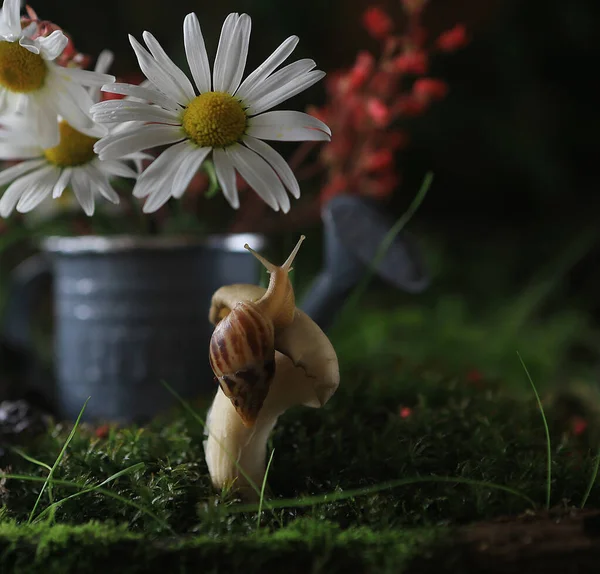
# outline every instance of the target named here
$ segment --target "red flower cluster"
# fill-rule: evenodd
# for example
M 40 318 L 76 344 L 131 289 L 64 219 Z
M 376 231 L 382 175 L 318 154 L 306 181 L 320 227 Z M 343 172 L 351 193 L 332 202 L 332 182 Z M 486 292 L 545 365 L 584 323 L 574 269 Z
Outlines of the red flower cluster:
M 329 173 L 321 195 L 322 203 L 341 193 L 356 193 L 383 199 L 392 194 L 399 184 L 400 178 L 395 165 L 395 153 L 407 145 L 409 138 L 401 123 L 404 118 L 421 115 L 434 103 L 446 97 L 449 87 L 444 81 L 428 76 L 431 56 L 436 52 L 451 52 L 465 46 L 468 41 L 465 26 L 459 25 L 445 32 L 430 43 L 421 24 L 421 17 L 428 0 L 401 0 L 407 23 L 406 30 L 395 33 L 395 23 L 388 13 L 378 7 L 369 7 L 363 16 L 363 24 L 370 35 L 381 42 L 381 54 L 378 58 L 366 51 L 358 52 L 354 67 L 332 74 L 326 84 L 328 100 L 324 107 L 310 110 L 311 114 L 326 122 L 332 130 L 333 136 L 330 144 L 322 148 L 320 159 Z

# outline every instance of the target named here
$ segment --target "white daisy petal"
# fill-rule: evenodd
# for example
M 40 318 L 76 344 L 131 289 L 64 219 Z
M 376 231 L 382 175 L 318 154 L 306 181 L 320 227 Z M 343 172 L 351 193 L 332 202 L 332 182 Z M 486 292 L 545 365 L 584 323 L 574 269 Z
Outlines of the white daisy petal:
M 6 27 L 12 35 L 17 36 L 21 33 L 21 22 L 20 18 L 21 2 L 20 0 L 4 0 L 2 11 L 2 18 Z
M 41 50 L 39 46 L 35 41 L 30 38 L 22 36 L 18 41 L 19 45 L 24 48 L 30 52 L 34 54 L 39 55 Z
M 291 36 L 285 40 L 269 58 L 268 58 L 246 78 L 237 91 L 235 95 L 245 100 L 248 93 L 264 80 L 280 65 L 285 61 L 294 50 L 300 40 L 297 36 Z
M 36 207 L 43 201 L 51 195 L 53 188 L 58 178 L 59 173 L 55 166 L 49 165 L 36 171 L 38 178 L 31 182 L 29 187 L 25 193 L 21 196 L 17 204 L 16 209 L 21 213 L 26 213 L 32 210 Z
M 187 60 L 198 91 L 203 93 L 211 90 L 211 77 L 210 66 L 204 40 L 199 22 L 195 13 L 189 13 L 184 20 L 184 43 Z
M 69 83 L 75 83 L 78 85 L 91 87 L 96 86 L 101 86 L 115 82 L 115 78 L 113 75 L 96 72 L 73 67 L 67 67 L 59 66 L 55 64 L 51 64 L 52 73 L 57 76 L 62 80 Z
M 271 146 L 260 140 L 250 136 L 244 136 L 243 141 L 248 147 L 257 153 L 266 160 L 276 173 L 287 188 L 295 198 L 300 198 L 300 188 L 297 180 L 292 170 L 282 156 L 275 150 Z
M 188 78 L 180 68 L 171 60 L 155 37 L 150 33 L 145 31 L 142 36 L 152 55 L 155 59 L 172 78 L 177 88 L 179 89 L 181 101 L 189 101 L 195 97 L 195 93 L 192 85 Z
M 86 173 L 85 168 L 80 167 L 76 168 L 73 168 L 71 176 L 71 187 L 76 198 L 86 215 L 92 216 L 95 210 L 94 196 L 92 187 Z
M 290 205 L 289 198 L 281 182 L 269 164 L 261 157 L 256 153 L 241 145 L 237 144 L 225 149 L 227 155 L 236 169 L 260 197 L 271 207 L 276 211 L 281 207 L 285 214 L 289 209 Z
M 225 20 L 222 28 L 214 64 L 213 77 L 213 89 L 216 91 L 224 91 L 228 81 L 229 72 L 228 65 L 229 65 L 228 54 L 232 45 L 235 41 L 234 32 L 239 16 L 237 13 L 231 13 Z
M 0 141 L 0 159 L 5 160 L 16 160 L 36 158 L 40 156 L 40 148 L 36 146 L 23 146 L 17 145 L 3 141 Z
M 36 40 L 39 46 L 42 57 L 46 60 L 55 60 L 64 50 L 68 43 L 68 39 L 62 31 L 56 30 L 46 37 L 41 37 Z
M 112 176 L 128 178 L 135 179 L 137 178 L 137 172 L 123 162 L 116 160 L 102 160 L 99 167 L 103 173 Z
M 102 173 L 96 166 L 94 161 L 82 168 L 92 184 L 104 198 L 114 204 L 118 204 L 120 202 L 120 198 L 116 191 L 112 187 L 108 181 L 106 175 Z M 98 164 L 103 163 L 98 160 Z
M 20 198 L 35 182 L 39 180 L 39 172 L 44 167 L 31 171 L 25 175 L 14 180 L 12 184 L 6 189 L 0 200 L 0 217 L 8 217 L 15 207 Z
M 146 77 L 153 83 L 156 88 L 174 101 L 185 106 L 189 101 L 177 87 L 173 79 L 168 73 L 151 55 L 134 37 L 130 35 L 129 39 L 137 58 L 140 68 Z
M 114 55 L 112 51 L 108 50 L 102 50 L 97 59 L 94 71 L 98 73 L 106 73 L 110 68 L 112 64 L 114 59 Z M 101 86 L 94 86 L 89 88 L 89 95 L 93 102 L 99 102 L 101 99 Z
M 73 127 L 80 130 L 93 128 L 93 120 L 88 114 L 89 110 L 93 104 L 88 92 L 82 86 L 75 83 L 62 81 L 59 76 L 49 73 L 46 82 L 46 88 L 35 94 L 35 100 L 42 106 L 44 101 L 50 101 L 49 93 L 52 93 L 55 107 L 54 111 L 55 117 L 57 112 L 66 121 Z
M 189 143 L 191 150 L 185 156 L 175 177 L 172 186 L 171 195 L 175 198 L 179 199 L 184 194 L 193 178 L 210 152 L 212 148 L 208 147 L 204 147 L 200 148 Z
M 157 146 L 170 144 L 182 140 L 185 136 L 180 126 L 156 125 L 145 125 L 128 131 L 106 136 L 97 142 L 94 147 L 94 151 L 99 155 L 100 159 L 118 159 L 129 154 L 152 148 Z
M 163 94 L 152 87 L 146 87 L 121 83 L 102 85 L 102 91 L 109 93 L 114 93 L 131 97 L 134 97 L 147 102 L 156 104 L 168 110 L 175 111 L 181 111 L 182 107 L 173 100 Z
M 244 99 L 244 103 L 250 107 L 254 102 L 277 89 L 295 80 L 314 69 L 317 66 L 315 61 L 307 58 L 292 63 L 284 67 L 263 80 L 247 93 Z
M 260 139 L 286 141 L 329 141 L 331 132 L 328 126 L 316 118 L 301 112 L 285 110 L 279 110 L 264 113 L 249 119 L 248 123 L 247 134 Z
M 22 99 L 19 113 L 28 120 L 31 126 L 35 126 L 34 131 L 40 147 L 45 149 L 53 147 L 59 143 L 60 139 L 58 124 L 57 111 L 52 106 L 50 102 L 44 98 L 44 92 L 32 94 L 32 97 Z
M 122 100 L 111 100 L 94 104 L 90 109 L 94 121 L 101 123 L 108 123 L 134 121 L 157 122 L 175 125 L 181 125 L 181 114 L 153 105 L 124 99 Z
M 242 14 L 239 18 L 233 33 L 234 40 L 227 54 L 226 70 L 225 75 L 225 91 L 233 95 L 238 89 L 245 70 L 249 45 L 251 30 L 251 18 L 246 14 Z
M 62 169 L 59 177 L 54 186 L 52 192 L 52 196 L 54 200 L 60 197 L 66 187 L 70 182 L 72 170 L 71 166 Z
M 0 171 L 0 185 L 4 185 L 17 179 L 46 164 L 46 159 L 37 159 L 35 160 L 28 160 L 7 168 Z
M 167 181 L 172 181 L 178 168 L 182 153 L 185 152 L 189 145 L 188 141 L 183 141 L 172 146 L 161 153 L 144 171 L 137 180 L 133 190 L 133 196 L 140 198 L 147 197 L 152 191 L 159 192 L 161 188 L 166 190 L 170 196 L 171 185 L 163 185 Z
M 275 106 L 284 101 L 305 90 L 320 80 L 325 76 L 325 72 L 316 70 L 308 73 L 262 97 L 253 103 L 247 111 L 251 115 L 255 115 L 270 109 Z
M 233 209 L 238 209 L 240 205 L 237 186 L 235 168 L 224 150 L 220 149 L 214 149 L 212 157 L 214 163 L 216 174 L 224 196 Z

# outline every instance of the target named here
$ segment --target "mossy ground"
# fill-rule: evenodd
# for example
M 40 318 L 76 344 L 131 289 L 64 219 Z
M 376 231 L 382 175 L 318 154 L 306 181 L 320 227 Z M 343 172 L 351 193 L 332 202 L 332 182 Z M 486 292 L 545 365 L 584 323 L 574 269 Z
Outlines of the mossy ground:
M 393 371 L 345 373 L 344 383 L 329 405 L 322 410 L 298 409 L 283 416 L 271 441 L 275 451 L 268 479 L 269 493 L 259 522 L 257 510 L 240 512 L 233 493 L 213 491 L 203 457 L 201 424 L 183 411 L 173 412 L 145 428 L 110 428 L 106 433 L 82 424 L 55 472 L 55 479 L 80 484 L 80 489 L 54 484 L 51 494 L 56 501 L 98 483 L 137 463 L 145 464 L 103 486 L 123 499 L 116 499 L 96 490 L 66 501 L 55 510 L 53 525 L 47 520 L 26 524 L 43 483 L 8 478 L 3 486 L 3 508 L 0 526 L 0 571 L 81 572 L 118 567 L 120 572 L 174 571 L 277 572 L 284 568 L 291 572 L 409 572 L 413 557 L 434 551 L 458 525 L 521 513 L 535 506 L 543 508 L 546 494 L 546 438 L 536 401 L 508 397 L 483 380 L 476 383 L 395 367 Z M 575 436 L 556 408 L 547 405 L 552 437 L 552 505 L 580 505 L 593 471 L 592 431 Z M 57 423 L 41 438 L 22 446 L 27 455 L 52 466 L 70 429 Z M 13 474 L 45 477 L 49 471 L 12 452 L 5 463 Z M 344 498 L 344 492 L 413 477 L 416 482 Z M 433 476 L 491 483 L 521 492 L 525 497 L 495 487 L 453 482 L 429 482 Z M 281 501 L 334 493 L 333 497 L 307 505 Z M 593 488 L 586 507 L 600 509 L 600 489 Z M 49 505 L 46 491 L 35 515 Z M 203 416 L 207 401 L 195 406 Z

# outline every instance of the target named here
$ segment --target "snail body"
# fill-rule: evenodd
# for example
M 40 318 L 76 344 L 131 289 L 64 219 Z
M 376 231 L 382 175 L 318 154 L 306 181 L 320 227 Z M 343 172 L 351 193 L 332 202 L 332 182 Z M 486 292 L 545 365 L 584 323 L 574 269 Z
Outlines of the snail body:
M 211 338 L 209 356 L 211 367 L 223 392 L 231 401 L 246 427 L 250 427 L 254 425 L 267 395 L 275 373 L 275 342 L 276 332 L 283 330 L 293 322 L 296 312 L 294 291 L 288 276 L 294 259 L 304 238 L 303 235 L 284 264 L 280 266 L 274 265 L 249 248 L 245 246 L 266 268 L 270 274 L 269 285 L 266 292 L 257 300 L 241 299 L 232 308 L 222 307 L 215 311 L 218 322 Z

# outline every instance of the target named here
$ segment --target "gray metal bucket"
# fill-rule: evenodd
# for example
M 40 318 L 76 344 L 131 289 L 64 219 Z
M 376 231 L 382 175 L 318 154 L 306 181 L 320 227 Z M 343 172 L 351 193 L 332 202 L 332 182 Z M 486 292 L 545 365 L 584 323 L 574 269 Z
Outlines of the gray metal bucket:
M 221 285 L 240 282 L 257 284 L 260 274 L 259 263 L 243 247 L 246 242 L 258 251 L 264 248 L 264 236 L 250 234 L 210 236 L 202 241 L 160 237 L 50 237 L 42 245 L 53 281 L 55 323 L 54 328 L 55 385 L 54 401 L 59 415 L 69 419 L 76 417 L 87 398 L 91 396 L 84 418 L 120 421 L 146 421 L 172 404 L 174 400 L 161 382 L 166 380 L 182 397 L 189 398 L 214 390 L 213 378 L 208 361 L 208 348 L 212 327 L 207 319 L 211 295 Z M 16 301 L 14 307 L 19 311 L 8 317 L 7 333 L 21 333 L 21 343 L 25 343 L 29 320 L 23 304 Z M 29 273 L 29 281 L 44 271 L 42 264 L 37 273 Z M 26 293 L 22 286 L 14 292 Z

